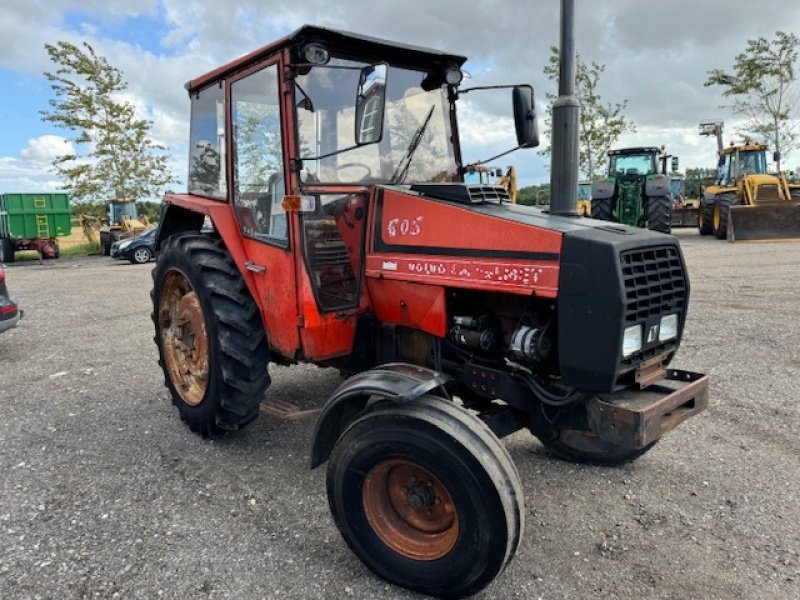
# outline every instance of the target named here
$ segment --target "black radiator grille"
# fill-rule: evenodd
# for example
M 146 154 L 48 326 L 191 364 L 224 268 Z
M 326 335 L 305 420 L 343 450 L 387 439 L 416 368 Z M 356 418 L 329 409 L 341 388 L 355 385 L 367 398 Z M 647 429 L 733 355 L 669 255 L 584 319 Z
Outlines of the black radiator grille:
M 682 327 L 687 299 L 687 280 L 677 248 L 673 246 L 664 246 L 624 252 L 620 255 L 626 298 L 626 306 L 625 319 L 626 325 L 645 323 L 661 316 L 676 312 L 679 314 L 679 331 Z M 641 351 L 620 360 L 622 366 L 632 368 L 642 361 L 673 350 L 677 346 L 678 338 L 651 345 L 646 345 Z
M 626 298 L 626 311 L 625 316 L 627 324 L 640 323 L 654 316 L 663 315 L 673 312 L 679 312 L 682 318 L 685 309 L 687 294 L 687 282 L 678 250 L 674 245 L 622 252 L 621 262 Z
M 510 201 L 510 196 L 506 188 L 501 186 L 479 185 L 468 185 L 467 188 L 471 204 L 482 203 L 488 200 L 493 201 Z

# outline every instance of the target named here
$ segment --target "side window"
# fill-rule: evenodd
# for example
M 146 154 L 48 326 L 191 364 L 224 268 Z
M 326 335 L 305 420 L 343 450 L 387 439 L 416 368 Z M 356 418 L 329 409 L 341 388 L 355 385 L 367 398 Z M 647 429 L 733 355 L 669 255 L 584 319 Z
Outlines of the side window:
M 241 230 L 245 235 L 284 243 L 288 239 L 287 218 L 281 204 L 285 193 L 277 66 L 272 65 L 234 82 L 231 86 L 234 183 L 234 201 Z
M 190 194 L 196 194 L 220 200 L 227 200 L 227 187 L 225 163 L 225 131 L 224 88 L 217 83 L 194 94 L 191 101 L 191 115 L 188 190 Z

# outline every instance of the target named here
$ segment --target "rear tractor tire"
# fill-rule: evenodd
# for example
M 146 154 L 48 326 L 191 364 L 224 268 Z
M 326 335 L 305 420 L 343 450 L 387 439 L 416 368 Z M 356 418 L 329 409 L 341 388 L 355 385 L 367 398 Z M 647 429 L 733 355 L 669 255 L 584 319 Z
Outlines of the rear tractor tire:
M 154 285 L 152 293 L 155 339 L 159 352 L 159 363 L 165 373 L 165 384 L 180 415 L 192 431 L 206 437 L 241 428 L 258 416 L 260 403 L 270 382 L 267 370 L 269 352 L 260 313 L 221 239 L 203 235 L 177 234 L 166 239 L 153 273 Z
M 731 206 L 739 205 L 739 198 L 734 194 L 725 193 L 718 195 L 715 199 L 713 210 L 713 233 L 716 238 L 723 240 L 727 239 L 729 216 Z
M 615 221 L 613 214 L 614 198 L 606 198 L 598 200 L 592 199 L 591 206 L 591 217 L 594 219 L 611 221 Z
M 667 234 L 671 233 L 672 203 L 669 196 L 666 195 L 662 196 L 653 196 L 647 198 L 647 213 L 648 229 Z
M 327 470 L 327 493 L 333 517 L 348 546 L 374 573 L 395 584 L 433 596 L 465 597 L 485 588 L 507 565 L 515 553 L 522 533 L 524 516 L 523 494 L 516 468 L 503 445 L 481 420 L 449 401 L 427 396 L 403 405 L 385 400 L 375 403 L 350 423 L 335 445 Z

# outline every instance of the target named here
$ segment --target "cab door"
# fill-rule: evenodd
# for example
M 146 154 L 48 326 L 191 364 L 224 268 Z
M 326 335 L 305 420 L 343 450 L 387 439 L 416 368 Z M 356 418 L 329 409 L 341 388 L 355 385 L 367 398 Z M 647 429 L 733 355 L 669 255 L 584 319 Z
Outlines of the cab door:
M 299 348 L 298 314 L 295 263 L 291 250 L 290 218 L 281 206 L 286 193 L 287 171 L 284 157 L 283 120 L 281 112 L 281 70 L 278 60 L 263 63 L 246 71 L 230 81 L 228 89 L 230 118 L 229 144 L 233 211 L 240 231 L 247 260 L 244 268 L 252 272 L 261 302 L 269 344 L 274 351 L 287 358 L 295 357 Z

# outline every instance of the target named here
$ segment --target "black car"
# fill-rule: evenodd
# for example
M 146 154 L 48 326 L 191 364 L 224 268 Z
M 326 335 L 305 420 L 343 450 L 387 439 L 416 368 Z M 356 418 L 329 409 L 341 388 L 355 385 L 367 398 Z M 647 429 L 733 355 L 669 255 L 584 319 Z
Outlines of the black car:
M 128 238 L 114 242 L 111 247 L 110 257 L 121 260 L 128 260 L 132 263 L 139 264 L 144 264 L 150 261 L 154 257 L 155 251 L 155 242 L 157 227 L 154 225 L 136 237 Z
M 10 297 L 6 287 L 4 270 L 0 266 L 0 333 L 10 329 L 16 326 L 22 316 L 22 312 L 15 301 Z

